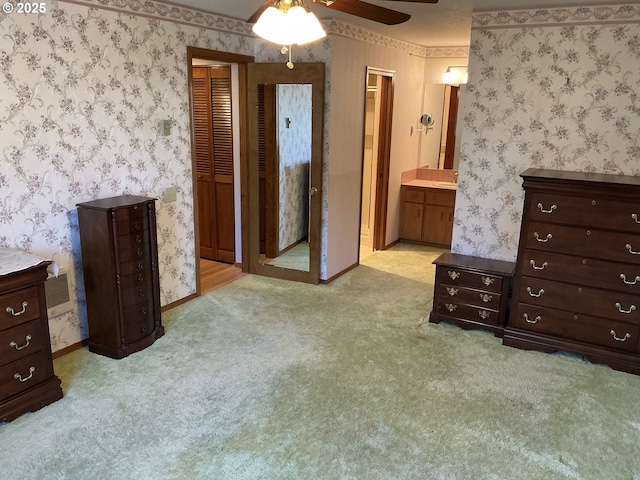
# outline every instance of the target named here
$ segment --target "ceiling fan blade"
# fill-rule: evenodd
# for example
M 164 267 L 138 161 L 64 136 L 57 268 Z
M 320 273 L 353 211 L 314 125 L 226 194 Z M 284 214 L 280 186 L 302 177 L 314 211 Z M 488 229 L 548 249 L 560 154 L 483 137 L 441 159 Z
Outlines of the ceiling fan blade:
M 363 18 L 388 25 L 395 25 L 405 22 L 412 17 L 407 14 L 357 0 L 337 0 L 330 5 L 326 5 L 320 1 L 312 0 L 314 5 L 320 5 L 330 9 L 346 13 Z
M 253 14 L 246 22 L 247 23 L 251 24 L 256 23 L 260 16 L 267 8 L 273 4 L 273 0 L 266 0 Z

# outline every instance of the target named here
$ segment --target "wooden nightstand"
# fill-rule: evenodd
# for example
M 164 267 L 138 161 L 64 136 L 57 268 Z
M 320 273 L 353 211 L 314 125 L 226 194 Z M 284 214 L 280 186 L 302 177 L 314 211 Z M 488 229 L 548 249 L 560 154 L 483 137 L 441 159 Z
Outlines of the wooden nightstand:
M 54 375 L 44 285 L 47 275 L 47 266 L 52 262 L 44 261 L 39 264 L 0 277 L 0 421 L 10 421 L 24 413 L 35 411 L 63 397 L 60 379 Z
M 437 323 L 444 321 L 453 322 L 465 329 L 484 329 L 492 331 L 496 336 L 502 337 L 509 307 L 509 295 L 516 263 L 474 257 L 446 252 L 442 254 L 433 262 L 436 266 L 436 272 L 433 305 L 433 310 L 430 316 L 430 322 Z

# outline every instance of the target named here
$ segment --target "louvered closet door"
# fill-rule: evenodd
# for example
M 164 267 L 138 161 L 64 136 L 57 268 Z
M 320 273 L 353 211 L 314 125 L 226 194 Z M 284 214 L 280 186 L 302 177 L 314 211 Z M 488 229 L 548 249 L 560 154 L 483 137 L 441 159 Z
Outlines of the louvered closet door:
M 231 83 L 230 68 L 193 67 L 194 130 L 198 192 L 198 206 L 200 230 L 200 251 L 202 257 L 231 263 L 235 261 L 234 209 L 233 198 L 233 137 L 231 107 Z

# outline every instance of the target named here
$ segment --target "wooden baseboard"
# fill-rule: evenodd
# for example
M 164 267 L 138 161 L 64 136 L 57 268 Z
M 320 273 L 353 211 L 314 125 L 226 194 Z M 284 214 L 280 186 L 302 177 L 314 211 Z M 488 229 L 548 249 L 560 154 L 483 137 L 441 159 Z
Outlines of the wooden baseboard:
M 183 304 L 189 301 L 198 297 L 199 295 L 195 293 L 188 296 L 171 303 L 161 307 L 161 312 L 164 312 Z
M 52 353 L 53 360 L 54 359 L 61 357 L 67 354 L 80 349 L 88 345 L 89 340 L 86 339 L 79 342 L 71 345 Z
M 343 270 L 337 274 L 326 280 L 321 279 L 320 282 L 321 284 L 326 285 L 330 283 L 341 276 L 352 270 L 356 268 L 359 264 L 358 262 L 357 262 Z

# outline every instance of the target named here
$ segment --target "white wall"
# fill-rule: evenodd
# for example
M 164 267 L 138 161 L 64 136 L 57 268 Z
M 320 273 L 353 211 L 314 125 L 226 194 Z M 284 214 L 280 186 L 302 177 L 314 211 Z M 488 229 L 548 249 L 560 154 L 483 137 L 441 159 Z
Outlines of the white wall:
M 411 126 L 419 126 L 419 118 L 424 112 L 425 87 L 427 83 L 441 82 L 446 66 L 466 61 L 467 49 L 452 49 L 438 50 L 438 58 L 429 58 L 436 55 L 433 50 L 408 44 L 383 42 L 377 43 L 369 37 L 364 40 L 355 36 L 334 35 L 333 42 L 331 88 L 331 119 L 329 135 L 329 160 L 327 246 L 323 279 L 331 278 L 354 264 L 358 258 L 360 215 L 360 188 L 362 171 L 363 138 L 365 110 L 366 67 L 371 67 L 394 71 L 394 105 L 392 134 L 386 245 L 398 239 L 399 223 L 401 172 L 421 166 L 421 148 L 422 136 L 417 134 L 411 135 Z M 448 54 L 451 58 L 439 58 Z M 427 65 L 434 67 L 427 70 Z

